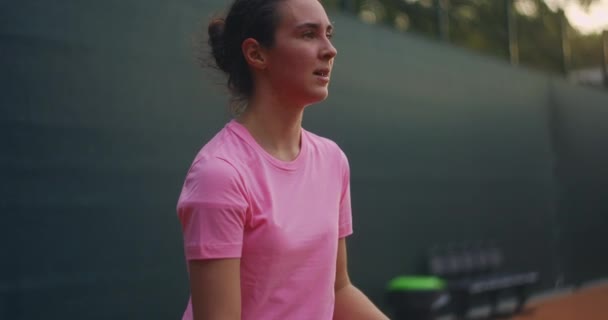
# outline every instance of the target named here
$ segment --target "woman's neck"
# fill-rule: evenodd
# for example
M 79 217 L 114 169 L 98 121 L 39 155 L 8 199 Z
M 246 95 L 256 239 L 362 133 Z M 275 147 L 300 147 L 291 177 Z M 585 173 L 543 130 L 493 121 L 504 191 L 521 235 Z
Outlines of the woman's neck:
M 277 99 L 268 98 L 264 99 L 258 99 L 252 98 L 244 113 L 237 118 L 237 121 L 247 128 L 250 133 L 259 145 L 270 154 L 276 158 L 285 161 L 292 161 L 298 156 L 301 146 L 301 126 L 304 107 L 289 105 L 283 103 Z

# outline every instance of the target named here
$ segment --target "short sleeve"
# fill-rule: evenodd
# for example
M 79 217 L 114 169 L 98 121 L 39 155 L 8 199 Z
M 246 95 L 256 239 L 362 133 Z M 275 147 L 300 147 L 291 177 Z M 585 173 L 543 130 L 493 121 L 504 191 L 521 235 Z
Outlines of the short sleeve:
M 186 260 L 228 258 L 237 258 L 241 256 L 244 229 L 248 207 L 248 203 L 244 185 L 236 169 L 226 161 L 218 158 L 210 158 L 196 162 L 191 168 L 187 175 L 178 203 L 177 212 L 182 228 Z
M 352 234 L 353 233 L 352 216 L 351 202 L 350 187 L 350 170 L 348 160 L 345 154 L 340 150 L 341 157 L 341 161 L 342 187 L 341 196 L 339 210 L 339 238 L 342 238 Z

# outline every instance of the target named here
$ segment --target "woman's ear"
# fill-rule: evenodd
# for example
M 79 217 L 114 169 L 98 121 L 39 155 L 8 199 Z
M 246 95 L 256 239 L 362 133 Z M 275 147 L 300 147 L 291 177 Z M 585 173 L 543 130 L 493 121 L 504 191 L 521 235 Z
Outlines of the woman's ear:
M 256 69 L 262 70 L 266 68 L 266 56 L 263 48 L 258 42 L 258 41 L 252 38 L 248 38 L 242 42 L 242 51 L 246 61 L 248 65 Z

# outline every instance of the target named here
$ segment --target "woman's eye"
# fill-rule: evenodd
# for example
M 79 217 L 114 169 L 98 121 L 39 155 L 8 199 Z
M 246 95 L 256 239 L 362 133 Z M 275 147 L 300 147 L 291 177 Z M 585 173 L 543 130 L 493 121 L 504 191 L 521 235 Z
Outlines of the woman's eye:
M 305 32 L 303 36 L 306 38 L 310 38 L 311 39 L 315 37 L 315 33 L 313 32 L 307 32 L 306 34 Z
M 332 39 L 333 37 L 333 33 L 327 33 L 326 36 L 328 39 Z

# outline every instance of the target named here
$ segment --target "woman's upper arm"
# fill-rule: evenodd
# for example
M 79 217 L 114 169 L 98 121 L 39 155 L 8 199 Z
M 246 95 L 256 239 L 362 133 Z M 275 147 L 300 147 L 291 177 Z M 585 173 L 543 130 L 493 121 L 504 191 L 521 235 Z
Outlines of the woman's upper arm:
M 240 269 L 240 258 L 229 258 L 225 259 L 190 260 L 189 264 L 190 284 L 193 316 L 194 320 L 241 320 L 241 314 Z

